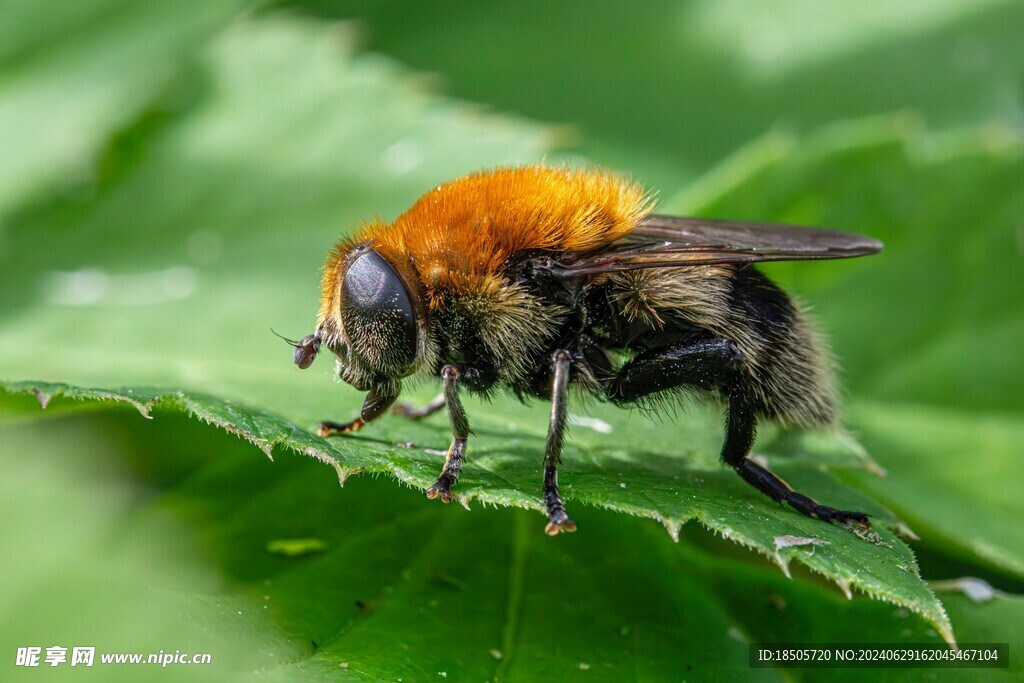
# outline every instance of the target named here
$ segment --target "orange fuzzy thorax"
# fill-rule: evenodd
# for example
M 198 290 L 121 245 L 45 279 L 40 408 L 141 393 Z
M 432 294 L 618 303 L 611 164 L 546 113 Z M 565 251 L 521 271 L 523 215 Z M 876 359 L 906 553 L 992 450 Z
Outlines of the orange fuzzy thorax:
M 339 264 L 352 245 L 366 242 L 392 264 L 411 263 L 424 287 L 430 308 L 440 307 L 445 294 L 485 293 L 502 285 L 501 271 L 510 257 L 523 250 L 584 251 L 605 245 L 629 234 L 650 209 L 652 203 L 641 186 L 599 171 L 533 165 L 482 172 L 462 177 L 431 190 L 391 224 L 376 222 L 365 225 L 355 236 L 338 244 L 328 260 L 324 281 L 325 306 L 333 295 Z

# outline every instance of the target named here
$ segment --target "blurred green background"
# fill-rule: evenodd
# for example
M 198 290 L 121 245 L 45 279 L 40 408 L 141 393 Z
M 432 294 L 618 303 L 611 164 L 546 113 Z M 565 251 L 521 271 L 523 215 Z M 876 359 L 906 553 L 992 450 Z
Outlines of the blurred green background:
M 1024 270 L 1024 4 L 1016 0 L 920 0 L 834 4 L 809 0 L 657 2 L 298 2 L 78 0 L 61 4 L 3 0 L 0 20 L 0 380 L 58 382 L 97 388 L 150 387 L 186 392 L 243 431 L 258 431 L 266 414 L 296 426 L 349 415 L 359 395 L 331 380 L 326 361 L 299 375 L 269 328 L 301 338 L 314 322 L 322 257 L 333 240 L 368 216 L 393 217 L 436 183 L 482 167 L 539 161 L 609 166 L 657 191 L 662 212 L 824 225 L 871 234 L 888 245 L 877 258 L 825 264 L 777 264 L 770 273 L 812 303 L 842 362 L 849 427 L 888 477 L 849 465 L 827 475 L 806 465 L 793 476 L 892 513 L 913 529 L 921 574 L 939 594 L 960 641 L 1010 641 L 1018 656 L 1024 630 L 1024 474 Z M 794 564 L 792 582 L 766 560 L 690 522 L 675 545 L 655 522 L 626 517 L 650 509 L 623 494 L 576 507 L 581 533 L 551 541 L 535 512 L 474 505 L 471 512 L 431 505 L 389 477 L 354 477 L 339 491 L 330 468 L 278 448 L 272 463 L 244 441 L 157 404 L 152 422 L 115 403 L 55 399 L 45 412 L 29 397 L 14 393 L 0 397 L 1 525 L 8 558 L 0 567 L 0 678 L 209 679 L 502 680 L 816 680 L 804 670 L 747 669 L 747 642 L 938 641 L 935 624 L 859 594 L 850 602 L 833 585 Z M 94 645 L 105 652 L 209 651 L 215 663 L 204 667 L 15 667 L 17 647 Z M 630 440 L 671 456 L 676 426 L 664 423 L 643 436 L 634 416 L 597 407 L 593 412 L 617 429 L 607 440 L 578 428 L 585 445 L 568 452 L 565 478 L 608 466 L 600 447 L 628 449 Z M 480 454 L 540 453 L 546 408 L 471 405 L 486 429 L 477 441 Z M 442 420 L 414 427 L 391 420 L 347 452 L 415 484 L 422 465 L 387 448 L 410 438 L 444 449 Z M 521 505 L 519 479 L 467 468 L 467 483 Z M 628 480 L 672 487 L 671 470 L 630 463 Z M 1020 679 L 1019 656 L 1010 670 L 946 672 L 951 679 Z M 980 602 L 962 595 L 957 578 L 979 576 L 996 592 Z M 876 669 L 871 677 L 915 681 L 921 672 Z M 740 509 L 716 521 L 743 529 Z M 845 669 L 834 676 L 862 681 L 864 672 Z

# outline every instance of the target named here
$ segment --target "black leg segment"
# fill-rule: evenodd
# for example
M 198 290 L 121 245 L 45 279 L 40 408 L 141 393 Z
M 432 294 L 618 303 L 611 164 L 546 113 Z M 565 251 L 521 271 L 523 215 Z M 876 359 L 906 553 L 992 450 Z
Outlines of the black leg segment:
M 557 472 L 567 423 L 567 390 L 572 359 L 571 354 L 564 350 L 556 350 L 552 356 L 553 373 L 552 378 L 552 409 L 544 461 L 543 495 L 549 521 L 545 530 L 548 535 L 556 535 L 561 531 L 574 532 L 578 526 L 568 517 L 558 489 Z
M 453 437 L 442 472 L 435 482 L 425 493 L 429 499 L 439 498 L 447 504 L 452 501 L 451 487 L 456 484 L 465 458 L 467 440 L 470 433 L 469 423 L 458 394 L 458 382 L 462 374 L 461 369 L 454 365 L 447 365 L 442 368 L 441 374 L 443 381 L 443 405 L 447 406 Z
M 778 502 L 787 504 L 805 515 L 819 518 L 827 522 L 857 522 L 865 526 L 869 524 L 867 515 L 861 512 L 845 511 L 822 505 L 813 499 L 792 489 L 786 482 L 766 468 L 751 460 L 748 456 L 756 435 L 756 414 L 740 385 L 730 391 L 726 425 L 726 437 L 721 456 L 724 463 L 734 468 L 745 481 Z
M 787 504 L 804 514 L 830 522 L 856 522 L 868 526 L 868 517 L 865 513 L 840 510 L 823 505 L 809 497 L 793 490 L 787 483 L 748 457 L 755 438 L 758 412 L 753 393 L 742 371 L 743 358 L 731 340 L 713 338 L 696 341 L 675 347 L 645 351 L 624 365 L 607 387 L 608 398 L 618 403 L 628 403 L 657 392 L 687 386 L 707 391 L 719 390 L 728 400 L 725 434 L 721 455 L 723 462 L 736 470 L 743 479 L 778 502 Z
M 606 391 L 611 400 L 618 403 L 628 403 L 658 392 L 682 386 L 689 386 L 709 391 L 716 390 L 730 383 L 742 358 L 732 341 L 724 339 L 711 338 L 679 346 L 646 351 L 638 355 L 623 366 L 612 380 Z
M 354 432 L 384 414 L 396 399 L 398 394 L 384 393 L 374 389 L 366 397 L 359 417 L 347 423 L 340 423 L 329 421 L 324 421 L 319 423 L 317 432 L 319 436 L 326 437 Z

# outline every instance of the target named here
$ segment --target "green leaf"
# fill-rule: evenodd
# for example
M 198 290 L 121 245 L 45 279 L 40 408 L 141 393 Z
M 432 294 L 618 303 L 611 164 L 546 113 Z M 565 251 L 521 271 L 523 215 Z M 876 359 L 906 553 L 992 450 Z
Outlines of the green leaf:
M 100 651 L 184 650 L 213 653 L 211 666 L 160 669 L 161 677 L 207 676 L 212 680 L 250 679 L 256 673 L 271 680 L 663 680 L 684 674 L 693 678 L 778 680 L 776 671 L 747 669 L 748 642 L 809 641 L 941 642 L 932 628 L 895 605 L 848 599 L 810 575 L 790 582 L 768 563 L 689 526 L 675 545 L 655 526 L 589 507 L 577 510 L 585 532 L 552 540 L 538 532 L 533 514 L 509 508 L 469 511 L 426 503 L 421 496 L 378 479 L 358 476 L 340 492 L 320 466 L 302 457 L 259 462 L 245 443 L 166 410 L 151 422 L 109 409 L 87 414 L 45 414 L 48 419 L 0 425 L 0 439 L 9 448 L 0 500 L 5 536 L 19 549 L 5 566 L 3 647 L 94 642 Z M 1024 617 L 1021 600 L 1001 597 L 983 605 L 965 604 L 954 597 L 967 639 L 999 640 L 988 619 L 1018 625 Z M 316 540 L 318 553 L 283 554 L 268 550 L 272 544 Z M 793 670 L 786 677 L 814 681 L 813 673 Z M 69 597 L 76 617 L 67 619 Z
M 166 89 L 186 72 L 193 53 L 211 31 L 222 26 L 247 0 L 211 3 L 200 0 L 177 0 L 173 3 L 120 0 L 77 0 L 55 11 L 51 5 L 30 0 L 6 0 L 0 7 L 0 146 L 4 151 L 4 163 L 0 165 L 0 214 L 41 190 L 69 184 L 69 179 L 91 175 L 93 162 L 109 137 L 159 100 Z M 174 109 L 175 103 L 166 100 L 157 106 Z
M 336 3 L 331 0 L 288 0 L 282 3 L 327 16 L 355 17 L 366 23 L 368 44 L 421 70 L 442 73 L 453 93 L 540 120 L 573 125 L 588 155 L 652 182 L 664 191 L 696 176 L 739 147 L 772 129 L 807 130 L 838 120 L 892 111 L 915 111 L 938 126 L 997 121 L 1017 125 L 1021 118 L 1020 80 L 1024 64 L 1024 47 L 1017 28 L 1024 20 L 1024 5 L 1014 0 L 915 0 L 895 4 L 881 0 L 840 4 L 801 0 L 752 4 L 736 0 L 679 3 L 672 0 L 647 0 L 639 5 L 606 0 L 588 3 L 584 12 L 575 4 L 532 0 L 516 3 L 515 8 L 470 0 L 446 3 L 444 10 L 413 0 Z
M 1024 517 L 1024 502 L 1020 494 L 1019 469 L 1024 450 L 1024 418 L 1003 414 L 978 414 L 914 404 L 896 406 L 856 402 L 852 408 L 852 418 L 863 427 L 862 436 L 872 452 L 885 453 L 885 465 L 891 475 L 885 479 L 849 475 L 858 487 L 895 509 L 899 509 L 916 532 L 971 561 L 983 561 L 1019 577 L 1024 577 L 1024 531 L 1016 521 Z
M 166 517 L 141 529 L 139 522 L 156 495 L 158 481 L 131 478 L 133 472 L 157 469 L 165 480 L 172 480 L 197 466 L 186 449 L 156 466 L 144 459 L 154 446 L 146 441 L 117 440 L 96 417 L 18 422 L 0 425 L 1 460 L 6 474 L 0 481 L 0 529 L 8 559 L 0 570 L 0 606 L 5 616 L 0 628 L 0 644 L 11 659 L 5 665 L 12 668 L 17 648 L 42 647 L 41 661 L 49 647 L 66 647 L 67 662 L 52 668 L 44 663 L 23 673 L 46 680 L 64 676 L 89 680 L 109 680 L 116 665 L 101 665 L 101 653 L 213 653 L 213 666 L 138 666 L 131 680 L 224 681 L 224 671 L 250 671 L 259 666 L 275 626 L 257 603 L 243 626 L 216 615 L 218 600 L 212 600 L 200 618 L 193 618 L 208 597 L 224 594 L 228 587 L 223 575 L 186 541 L 197 531 L 183 508 L 175 518 Z M 69 667 L 74 647 L 96 647 L 93 666 Z M 278 653 L 298 650 L 280 639 L 272 645 Z M 177 434 L 166 432 L 166 444 L 181 443 Z M 6 677 L 17 678 L 17 670 Z
M 848 594 L 855 588 L 877 598 L 905 606 L 932 622 L 948 640 L 953 633 L 941 606 L 919 576 L 911 550 L 888 529 L 879 527 L 877 537 L 859 537 L 846 528 L 825 524 L 784 509 L 759 494 L 715 461 L 714 451 L 678 455 L 662 452 L 664 436 L 643 436 L 643 430 L 603 411 L 599 419 L 609 425 L 625 425 L 622 434 L 577 439 L 566 453 L 563 493 L 566 500 L 659 520 L 676 539 L 683 523 L 693 519 L 724 537 L 765 554 L 788 574 L 793 559 L 836 582 Z M 32 393 L 46 406 L 55 396 L 129 403 L 148 418 L 153 407 L 178 409 L 254 443 L 269 455 L 276 446 L 308 455 L 334 466 L 343 485 L 353 472 L 386 473 L 415 488 L 426 489 L 436 478 L 447 437 L 445 427 L 408 424 L 378 430 L 373 438 L 322 439 L 299 425 L 266 411 L 208 396 L 146 389 L 92 390 L 60 385 L 27 382 L 0 385 L 12 392 Z M 471 461 L 464 467 L 456 497 L 468 510 L 470 502 L 543 509 L 537 487 L 538 463 L 544 447 L 543 429 L 519 428 L 516 414 L 505 410 L 495 413 L 479 411 Z M 865 509 L 883 520 L 889 515 L 870 500 L 850 494 L 807 464 L 785 463 L 798 441 L 785 438 L 786 450 L 776 461 L 771 439 L 757 451 L 780 465 L 772 466 L 797 487 L 821 493 L 822 497 L 845 508 Z M 688 421 L 673 430 L 673 438 L 685 443 L 707 441 L 714 423 Z M 386 440 L 394 433 L 415 437 L 414 446 Z M 804 451 L 800 459 L 813 461 L 813 452 Z M 533 533 L 541 534 L 539 520 Z

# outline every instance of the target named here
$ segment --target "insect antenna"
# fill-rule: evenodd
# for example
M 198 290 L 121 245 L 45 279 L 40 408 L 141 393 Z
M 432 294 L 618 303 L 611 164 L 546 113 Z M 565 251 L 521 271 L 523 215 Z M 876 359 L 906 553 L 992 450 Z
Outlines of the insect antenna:
M 275 331 L 271 327 L 271 332 L 283 340 L 291 346 L 295 348 L 293 355 L 293 361 L 301 369 L 305 369 L 310 366 L 317 356 L 320 350 L 320 331 L 318 330 L 312 334 L 307 336 L 300 341 L 296 341 L 283 336 Z
M 303 344 L 299 341 L 288 338 L 278 333 L 272 328 L 269 330 L 276 336 L 283 340 L 287 343 L 293 347 L 297 348 Z

